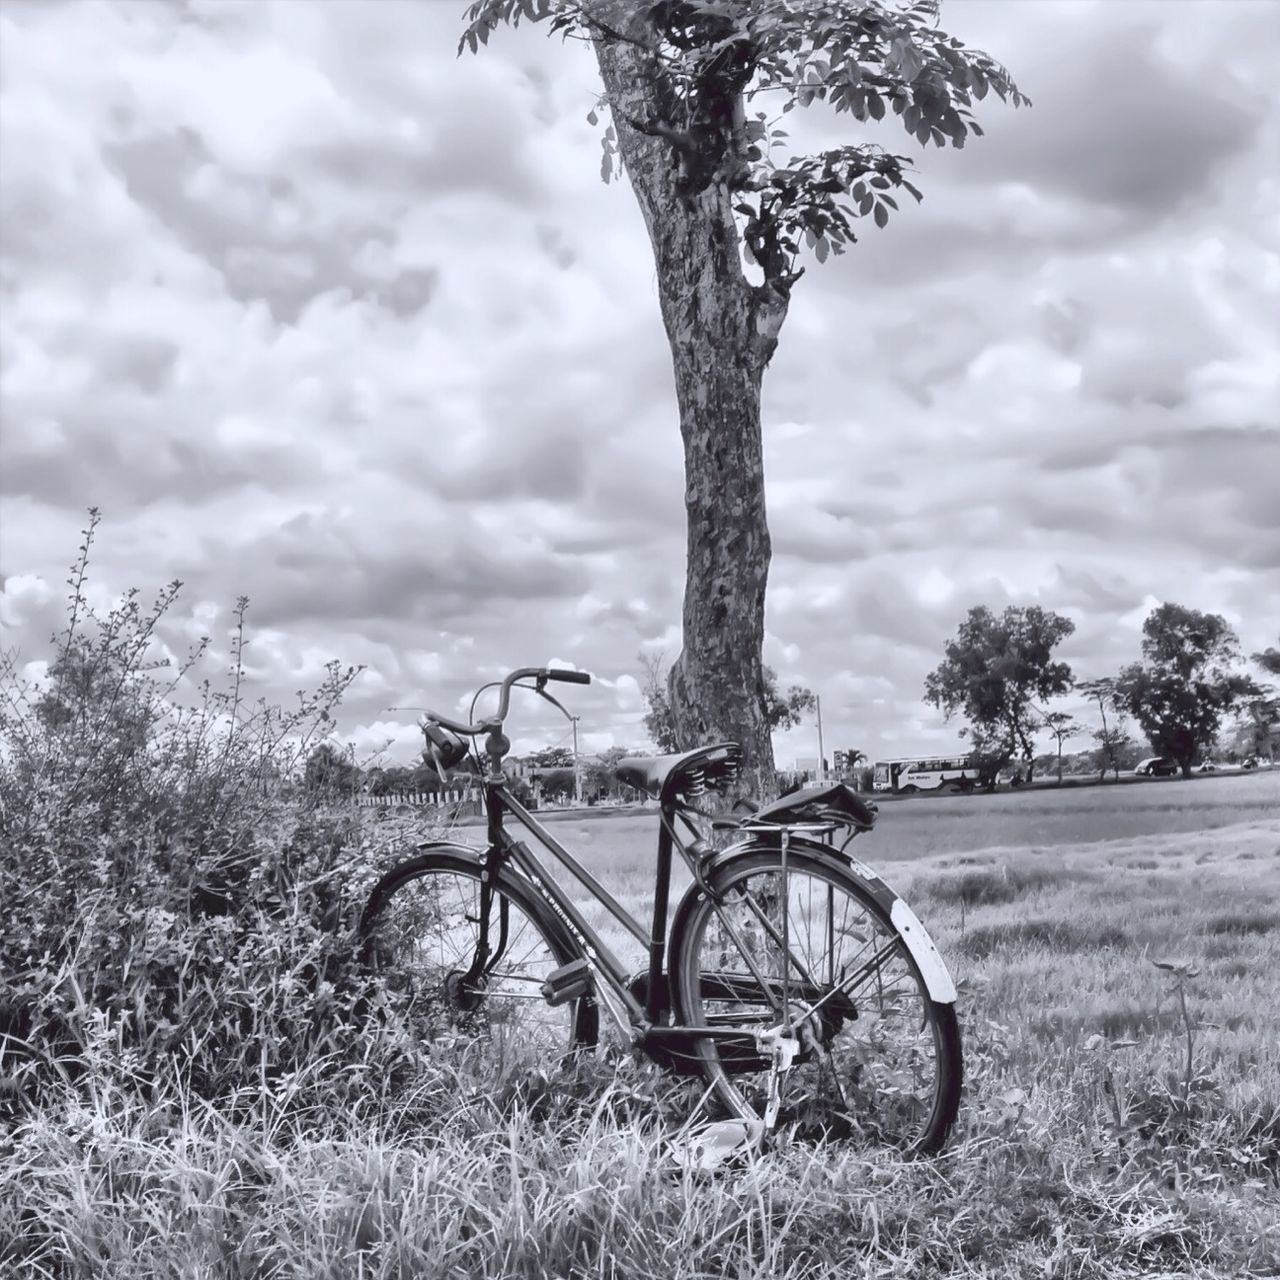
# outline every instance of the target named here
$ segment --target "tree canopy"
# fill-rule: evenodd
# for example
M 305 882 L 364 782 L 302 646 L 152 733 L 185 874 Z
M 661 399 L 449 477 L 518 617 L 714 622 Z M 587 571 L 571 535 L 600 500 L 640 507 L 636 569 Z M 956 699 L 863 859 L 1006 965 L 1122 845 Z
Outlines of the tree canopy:
M 987 761 L 987 774 L 1017 754 L 1030 766 L 1034 756 L 1033 735 L 1042 718 L 1035 704 L 1067 692 L 1074 683 L 1069 665 L 1053 659 L 1053 649 L 1075 630 L 1072 620 L 1038 606 L 1006 608 L 998 617 L 985 606 L 974 606 L 946 647 L 944 660 L 925 680 L 925 700 L 943 711 L 948 718 L 959 713 L 969 721 L 968 732 L 975 752 Z
M 1274 647 L 1268 647 L 1267 649 L 1251 655 L 1252 660 L 1260 666 L 1263 670 L 1272 675 L 1280 675 L 1280 648 Z
M 1125 706 L 1118 693 L 1118 680 L 1113 677 L 1104 677 L 1078 683 L 1076 689 L 1097 704 L 1100 720 L 1100 728 L 1091 732 L 1098 749 L 1099 782 L 1103 780 L 1108 766 L 1112 768 L 1114 777 L 1118 782 L 1122 757 L 1132 742 L 1125 726 Z
M 1121 672 L 1116 686 L 1119 698 L 1141 728 L 1155 750 L 1176 760 L 1186 778 L 1197 755 L 1213 745 L 1223 713 L 1262 691 L 1254 681 L 1236 670 L 1240 655 L 1237 637 L 1223 617 L 1167 602 L 1154 609 L 1143 624 L 1143 662 L 1131 664 Z

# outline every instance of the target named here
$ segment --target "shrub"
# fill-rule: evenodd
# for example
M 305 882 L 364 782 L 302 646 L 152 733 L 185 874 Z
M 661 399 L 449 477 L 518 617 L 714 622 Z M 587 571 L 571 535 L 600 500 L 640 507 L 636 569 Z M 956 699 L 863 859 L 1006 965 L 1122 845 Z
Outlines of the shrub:
M 56 1079 L 106 1072 L 143 1086 L 174 1078 L 206 1097 L 228 1097 L 244 1086 L 287 1076 L 330 1054 L 334 1088 L 371 1069 L 383 1070 L 409 1047 L 386 1020 L 377 1028 L 356 1025 L 368 997 L 354 959 L 353 921 L 371 874 L 356 815 L 319 787 L 305 785 L 305 761 L 357 671 L 331 663 L 323 683 L 290 710 L 244 700 L 245 598 L 238 601 L 227 689 L 202 682 L 195 705 L 179 705 L 177 694 L 208 654 L 206 638 L 180 663 L 170 662 L 158 628 L 182 586 L 172 582 L 146 610 L 135 590 L 103 617 L 86 602 L 85 584 L 98 516 L 94 510 L 70 578 L 69 614 L 46 679 L 37 687 L 21 679 L 12 653 L 0 661 L 0 1074 L 9 1099 Z

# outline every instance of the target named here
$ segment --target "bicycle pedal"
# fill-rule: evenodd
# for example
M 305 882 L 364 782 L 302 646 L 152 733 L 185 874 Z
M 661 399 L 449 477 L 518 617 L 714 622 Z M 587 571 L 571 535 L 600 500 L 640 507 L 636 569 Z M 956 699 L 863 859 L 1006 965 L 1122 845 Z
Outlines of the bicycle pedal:
M 553 971 L 542 984 L 541 989 L 548 1004 L 556 1007 L 571 1000 L 593 993 L 594 985 L 589 962 L 584 958 L 579 958 Z

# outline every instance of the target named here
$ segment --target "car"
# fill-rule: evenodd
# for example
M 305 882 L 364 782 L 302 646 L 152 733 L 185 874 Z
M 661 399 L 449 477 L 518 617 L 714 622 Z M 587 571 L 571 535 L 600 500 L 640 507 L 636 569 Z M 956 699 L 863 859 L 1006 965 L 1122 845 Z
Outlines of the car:
M 1139 776 L 1174 776 L 1180 771 L 1175 761 L 1163 756 L 1157 756 L 1142 760 L 1134 769 L 1134 775 Z

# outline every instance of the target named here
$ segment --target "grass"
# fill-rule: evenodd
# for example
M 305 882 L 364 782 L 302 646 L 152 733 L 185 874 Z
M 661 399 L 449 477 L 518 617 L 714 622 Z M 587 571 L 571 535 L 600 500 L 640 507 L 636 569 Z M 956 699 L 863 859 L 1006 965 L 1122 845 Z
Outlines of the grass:
M 641 1068 L 603 1066 L 592 1088 L 539 1105 L 499 1107 L 470 1096 L 443 1053 L 412 1098 L 374 1098 L 351 1115 L 299 1115 L 289 1102 L 304 1080 L 269 1082 L 236 1122 L 178 1093 L 151 1099 L 82 1083 L 36 1114 L 21 1115 L 0 1143 L 0 1270 L 36 1276 L 702 1277 L 717 1276 L 1257 1277 L 1280 1274 L 1280 993 L 1280 821 L 1269 819 L 1202 831 L 877 863 L 927 922 L 960 985 L 968 1078 L 960 1128 L 947 1154 L 932 1162 L 904 1162 L 885 1153 L 781 1143 L 713 1177 L 676 1168 L 646 1100 L 652 1082 Z M 600 870 L 632 906 L 647 899 L 649 863 L 623 858 Z

